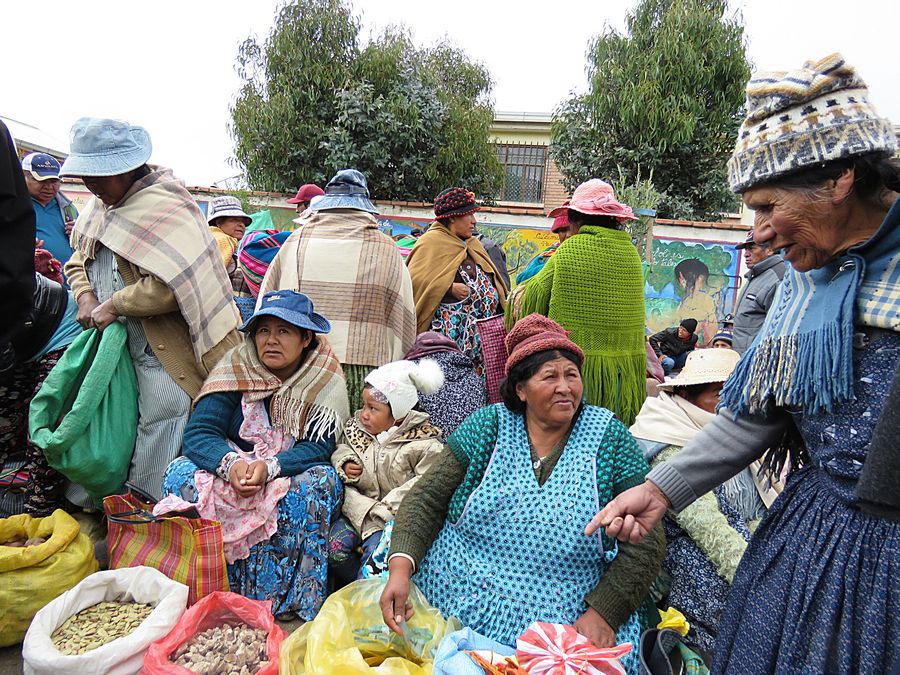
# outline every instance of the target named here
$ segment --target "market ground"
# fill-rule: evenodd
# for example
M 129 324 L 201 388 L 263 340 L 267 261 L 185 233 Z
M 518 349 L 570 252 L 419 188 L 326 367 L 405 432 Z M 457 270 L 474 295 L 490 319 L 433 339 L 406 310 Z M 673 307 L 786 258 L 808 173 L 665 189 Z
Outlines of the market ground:
M 19 675 L 23 674 L 22 649 L 22 644 L 0 648 L 0 675 Z M 104 529 L 97 519 L 87 514 L 73 514 L 80 524 L 83 532 L 95 541 L 104 536 Z M 287 636 L 302 625 L 303 621 L 298 620 L 287 622 L 278 622 Z

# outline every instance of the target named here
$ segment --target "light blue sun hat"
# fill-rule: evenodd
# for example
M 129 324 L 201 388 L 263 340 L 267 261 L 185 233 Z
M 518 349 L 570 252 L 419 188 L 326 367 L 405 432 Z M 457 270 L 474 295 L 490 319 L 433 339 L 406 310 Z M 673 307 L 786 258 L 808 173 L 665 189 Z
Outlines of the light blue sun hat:
M 111 176 L 123 174 L 142 166 L 149 160 L 152 150 L 151 139 L 146 130 L 123 121 L 103 118 L 83 117 L 74 124 L 70 133 L 70 153 L 63 163 L 60 175 L 73 176 Z

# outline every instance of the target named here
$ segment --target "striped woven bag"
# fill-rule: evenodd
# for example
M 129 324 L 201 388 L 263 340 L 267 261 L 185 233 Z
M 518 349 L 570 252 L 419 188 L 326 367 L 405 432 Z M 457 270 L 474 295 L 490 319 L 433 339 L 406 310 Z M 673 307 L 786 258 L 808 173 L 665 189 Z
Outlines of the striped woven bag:
M 127 494 L 106 496 L 103 501 L 108 523 L 108 536 L 107 543 L 110 569 L 144 566 L 155 568 L 175 581 L 183 583 L 189 587 L 189 605 L 215 591 L 229 591 L 221 524 L 217 521 L 182 515 L 152 516 L 153 499 L 129 487 Z

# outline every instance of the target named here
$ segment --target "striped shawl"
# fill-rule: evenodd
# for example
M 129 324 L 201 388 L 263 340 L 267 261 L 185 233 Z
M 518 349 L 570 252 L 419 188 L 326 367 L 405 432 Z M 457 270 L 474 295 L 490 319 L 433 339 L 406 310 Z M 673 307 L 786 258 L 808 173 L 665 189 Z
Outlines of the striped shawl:
M 736 414 L 766 414 L 774 407 L 787 407 L 808 414 L 833 411 L 836 405 L 854 398 L 853 339 L 856 324 L 900 332 L 900 220 L 900 199 L 896 199 L 878 232 L 867 242 L 853 247 L 821 268 L 801 273 L 789 267 L 778 289 L 763 326 L 723 389 L 720 404 Z
M 317 345 L 307 356 L 294 375 L 283 382 L 273 374 L 260 362 L 252 336 L 247 334 L 242 342 L 227 353 L 211 371 L 196 400 L 208 394 L 220 392 L 241 392 L 252 401 L 263 400 L 271 396 L 270 411 L 272 424 L 285 430 L 298 440 L 305 438 L 317 440 L 339 433 L 350 414 L 346 383 L 341 367 L 327 340 L 321 335 L 317 335 Z
M 72 248 L 93 260 L 98 243 L 159 279 L 173 291 L 190 334 L 195 358 L 199 361 L 238 326 L 239 314 L 231 296 L 231 286 L 212 235 L 198 206 L 184 186 L 168 169 L 159 169 L 135 182 L 117 206 L 107 207 L 96 197 L 92 198 L 77 219 L 71 238 Z
M 415 338 L 416 324 L 411 282 L 399 251 L 390 237 L 380 232 L 374 215 L 357 210 L 342 209 L 307 213 L 301 218 L 299 228 L 287 239 L 270 265 L 259 292 L 259 297 L 272 290 L 290 289 L 302 292 L 312 300 L 317 311 L 325 316 L 333 326 L 328 339 L 341 364 L 376 366 L 403 358 Z

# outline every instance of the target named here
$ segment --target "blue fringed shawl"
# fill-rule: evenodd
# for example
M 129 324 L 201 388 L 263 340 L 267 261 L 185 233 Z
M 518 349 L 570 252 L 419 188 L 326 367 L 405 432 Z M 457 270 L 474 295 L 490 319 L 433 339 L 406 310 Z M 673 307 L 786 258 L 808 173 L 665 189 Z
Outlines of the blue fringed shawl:
M 808 414 L 832 411 L 835 405 L 853 399 L 853 336 L 856 323 L 900 332 L 900 200 L 896 200 L 877 233 L 865 243 L 851 249 L 824 267 L 801 274 L 789 267 L 759 334 L 742 358 L 722 391 L 720 404 L 736 414 L 765 414 L 775 407 L 785 407 Z

